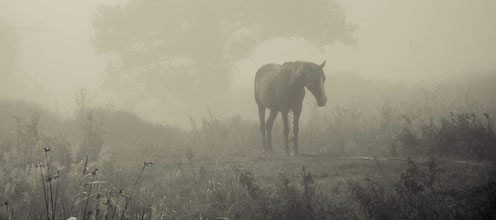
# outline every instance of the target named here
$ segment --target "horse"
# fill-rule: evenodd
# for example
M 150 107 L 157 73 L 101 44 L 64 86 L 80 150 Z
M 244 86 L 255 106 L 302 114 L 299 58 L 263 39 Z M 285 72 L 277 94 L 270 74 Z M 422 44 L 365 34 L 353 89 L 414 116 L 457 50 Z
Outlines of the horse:
M 293 155 L 298 154 L 298 144 L 299 120 L 302 109 L 302 104 L 305 94 L 305 87 L 310 91 L 315 98 L 318 106 L 321 107 L 325 106 L 327 99 L 325 91 L 324 83 L 326 79 L 323 69 L 325 65 L 326 61 L 319 65 L 314 63 L 301 61 L 287 62 L 281 65 L 272 63 L 261 66 L 256 73 L 254 85 L 255 99 L 258 106 L 258 112 L 260 120 L 260 129 L 262 134 L 263 148 L 263 152 L 272 152 L 271 134 L 274 121 L 280 111 L 282 115 L 284 140 L 286 154 L 289 155 L 289 142 L 288 137 L 289 133 L 288 114 L 290 110 L 293 112 L 293 132 L 294 136 L 291 141 L 293 142 Z M 265 122 L 265 114 L 267 107 L 270 111 L 269 118 Z

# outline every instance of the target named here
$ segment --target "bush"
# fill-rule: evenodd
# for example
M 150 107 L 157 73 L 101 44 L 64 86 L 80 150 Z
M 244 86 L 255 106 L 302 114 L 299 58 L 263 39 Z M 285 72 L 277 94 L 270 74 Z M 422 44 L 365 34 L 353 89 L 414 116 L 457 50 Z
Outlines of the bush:
M 477 185 L 466 188 L 447 187 L 448 184 L 441 184 L 441 180 L 444 170 L 439 168 L 435 160 L 431 159 L 428 163 L 427 168 L 420 169 L 415 162 L 408 160 L 408 165 L 406 170 L 401 174 L 398 182 L 392 188 L 375 180 L 367 179 L 365 185 L 354 183 L 350 186 L 354 199 L 359 203 L 367 218 L 372 219 L 494 219 L 496 216 L 496 172 L 493 171 L 488 177 Z
M 408 117 L 404 116 L 406 123 L 405 128 L 397 135 L 396 139 L 403 144 L 410 155 L 434 155 L 444 157 L 479 160 L 496 160 L 496 134 L 493 130 L 488 113 L 484 114 L 485 120 L 481 120 L 475 113 L 450 113 L 449 117 L 441 118 L 437 125 L 431 117 L 428 124 L 421 125 L 419 129 L 415 129 Z M 393 142 L 392 154 L 396 154 L 397 142 Z

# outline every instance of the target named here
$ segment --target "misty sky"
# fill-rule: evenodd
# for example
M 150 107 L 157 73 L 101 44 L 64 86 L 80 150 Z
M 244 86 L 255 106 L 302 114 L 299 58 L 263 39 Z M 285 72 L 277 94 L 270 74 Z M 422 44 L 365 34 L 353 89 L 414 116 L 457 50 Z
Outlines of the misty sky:
M 415 1 L 399 0 L 340 0 L 349 20 L 357 26 L 354 36 L 358 41 L 356 45 L 344 45 L 337 43 L 326 46 L 323 51 L 301 38 L 273 39 L 260 43 L 250 57 L 237 63 L 233 69 L 232 93 L 236 95 L 236 90 L 251 90 L 254 73 L 260 65 L 271 62 L 279 63 L 291 60 L 306 60 L 319 63 L 327 59 L 326 73 L 331 74 L 338 72 L 354 72 L 365 77 L 378 78 L 394 81 L 408 81 L 441 80 L 445 78 L 470 73 L 496 70 L 496 12 L 496 1 L 492 0 L 469 1 L 465 0 L 419 0 Z M 25 81 L 31 92 L 20 91 L 9 94 L 0 94 L 0 97 L 13 97 L 37 101 L 66 112 L 74 108 L 74 94 L 81 88 L 87 88 L 93 102 L 100 103 L 111 102 L 121 107 L 131 107 L 146 117 L 157 120 L 169 120 L 154 113 L 162 108 L 156 101 L 143 98 L 141 103 L 130 103 L 104 86 L 106 57 L 98 55 L 90 40 L 93 34 L 91 20 L 99 4 L 111 4 L 124 1 L 94 0 L 51 0 L 47 1 L 23 0 L 0 0 L 0 17 L 19 32 L 21 36 L 21 49 L 18 76 Z

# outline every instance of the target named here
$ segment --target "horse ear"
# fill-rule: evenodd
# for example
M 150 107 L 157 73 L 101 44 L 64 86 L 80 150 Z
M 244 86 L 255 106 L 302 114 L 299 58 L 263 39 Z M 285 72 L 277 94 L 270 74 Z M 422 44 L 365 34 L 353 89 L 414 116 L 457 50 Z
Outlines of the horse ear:
M 324 67 L 326 63 L 326 61 L 322 61 L 324 62 L 320 65 L 321 68 L 325 68 Z

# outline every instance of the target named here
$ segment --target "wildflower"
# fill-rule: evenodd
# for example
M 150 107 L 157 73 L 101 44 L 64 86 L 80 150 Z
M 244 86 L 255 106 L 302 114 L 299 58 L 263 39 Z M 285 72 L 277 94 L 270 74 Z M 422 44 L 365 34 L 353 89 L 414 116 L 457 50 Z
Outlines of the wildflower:
M 54 179 L 58 179 L 60 177 L 61 171 L 57 171 L 55 177 L 54 175 Z
M 155 163 L 151 162 L 144 161 L 144 165 L 145 167 L 150 166 L 151 166 Z
M 42 162 L 36 164 L 36 168 L 41 167 L 45 167 L 44 163 L 40 163 Z

